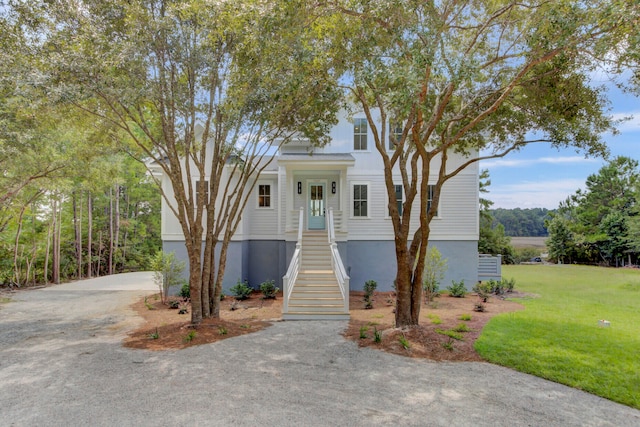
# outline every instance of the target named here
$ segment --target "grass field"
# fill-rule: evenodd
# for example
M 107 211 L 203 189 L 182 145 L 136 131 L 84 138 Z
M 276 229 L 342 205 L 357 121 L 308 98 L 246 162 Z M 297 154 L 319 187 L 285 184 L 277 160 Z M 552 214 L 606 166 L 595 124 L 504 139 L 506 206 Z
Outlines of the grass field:
M 494 317 L 486 326 L 476 344 L 477 351 L 489 361 L 574 387 L 640 409 L 640 270 L 563 265 L 517 265 L 503 267 L 503 278 L 516 278 L 516 290 L 537 295 L 522 300 L 526 310 Z M 600 327 L 598 321 L 604 319 L 610 322 L 610 327 Z

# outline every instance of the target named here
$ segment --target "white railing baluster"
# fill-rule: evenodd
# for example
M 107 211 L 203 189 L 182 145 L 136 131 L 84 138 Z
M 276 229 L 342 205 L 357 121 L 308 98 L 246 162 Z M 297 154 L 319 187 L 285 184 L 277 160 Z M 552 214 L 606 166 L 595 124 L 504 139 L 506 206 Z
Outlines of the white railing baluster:
M 283 278 L 283 295 L 284 299 L 283 304 L 283 313 L 288 313 L 288 303 L 298 275 L 300 266 L 304 218 L 304 209 L 302 206 L 299 211 L 298 233 L 296 247 L 286 274 Z
M 343 299 L 343 312 L 349 314 L 349 276 L 347 275 L 335 241 L 334 221 L 333 208 L 329 208 L 329 211 L 327 219 L 328 239 L 331 251 L 332 268 L 336 277 Z

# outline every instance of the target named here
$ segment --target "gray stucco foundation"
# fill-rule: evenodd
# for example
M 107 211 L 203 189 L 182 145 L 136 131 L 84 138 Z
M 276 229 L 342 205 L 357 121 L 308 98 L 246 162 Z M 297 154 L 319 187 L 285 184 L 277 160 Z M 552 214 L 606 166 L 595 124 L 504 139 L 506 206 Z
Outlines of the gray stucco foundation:
M 252 240 L 240 242 L 231 242 L 229 246 L 223 287 L 226 291 L 239 280 L 247 280 L 251 286 L 257 289 L 262 282 L 272 279 L 282 290 L 282 278 L 285 274 L 295 249 L 295 243 L 276 240 Z M 350 290 L 362 290 L 366 280 L 376 280 L 378 291 L 392 291 L 395 277 L 396 267 L 394 242 L 388 241 L 350 241 L 338 243 L 338 248 L 350 279 Z M 433 241 L 429 245 L 436 245 L 448 267 L 440 286 L 441 290 L 451 285 L 452 280 L 458 281 L 463 280 L 469 290 L 477 280 L 477 266 L 478 262 L 477 241 Z M 165 241 L 162 248 L 166 252 L 175 252 L 177 258 L 186 261 L 187 257 L 184 242 L 176 241 Z M 185 278 L 188 274 L 188 267 L 185 271 Z

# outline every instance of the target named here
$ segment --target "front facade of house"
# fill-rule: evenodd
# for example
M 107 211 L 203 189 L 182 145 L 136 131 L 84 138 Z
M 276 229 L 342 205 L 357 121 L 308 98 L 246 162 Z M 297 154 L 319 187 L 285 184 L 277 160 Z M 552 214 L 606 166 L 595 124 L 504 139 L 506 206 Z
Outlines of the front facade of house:
M 331 133 L 331 143 L 324 147 L 312 149 L 306 140 L 296 140 L 282 147 L 266 170 L 259 177 L 243 215 L 241 223 L 230 244 L 224 284 L 225 290 L 240 280 L 247 280 L 254 289 L 267 280 L 273 280 L 281 288 L 300 239 L 300 232 L 326 236 L 328 211 L 332 212 L 336 246 L 348 279 L 348 288 L 360 291 L 367 280 L 376 280 L 379 291 L 392 290 L 396 267 L 393 228 L 388 211 L 382 160 L 374 145 L 372 133 L 363 114 L 350 117 L 343 116 Z M 469 288 L 478 280 L 478 166 L 474 163 L 444 185 L 436 216 L 431 223 L 430 245 L 436 245 L 449 266 L 440 288 L 450 285 L 452 280 L 464 280 Z M 164 252 L 175 252 L 178 258 L 187 260 L 183 235 L 176 219 L 164 205 L 162 217 L 163 247 Z M 449 158 L 450 168 L 458 166 L 464 159 Z M 419 209 L 415 207 L 412 223 L 417 226 Z M 402 187 L 398 186 L 398 202 L 403 201 Z

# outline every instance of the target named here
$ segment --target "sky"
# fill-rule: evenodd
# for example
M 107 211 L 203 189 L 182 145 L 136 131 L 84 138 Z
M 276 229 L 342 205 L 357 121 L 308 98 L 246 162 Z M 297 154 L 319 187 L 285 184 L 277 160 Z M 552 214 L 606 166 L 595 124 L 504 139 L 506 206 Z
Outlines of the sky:
M 601 158 L 586 158 L 584 154 L 573 149 L 556 149 L 547 144 L 532 144 L 518 152 L 509 154 L 503 158 L 484 161 L 480 162 L 480 168 L 489 170 L 491 183 L 488 194 L 482 196 L 494 202 L 492 208 L 541 208 L 554 209 L 571 194 L 584 187 L 587 177 L 596 173 L 607 162 Z M 611 101 L 611 114 L 616 118 L 632 116 L 632 119 L 618 126 L 619 135 L 608 134 L 603 136 L 609 148 L 611 157 L 623 155 L 640 161 L 640 98 L 622 92 L 615 88 L 609 88 L 609 97 Z

